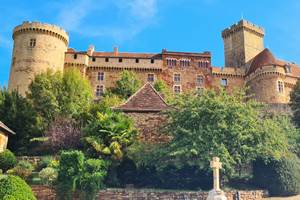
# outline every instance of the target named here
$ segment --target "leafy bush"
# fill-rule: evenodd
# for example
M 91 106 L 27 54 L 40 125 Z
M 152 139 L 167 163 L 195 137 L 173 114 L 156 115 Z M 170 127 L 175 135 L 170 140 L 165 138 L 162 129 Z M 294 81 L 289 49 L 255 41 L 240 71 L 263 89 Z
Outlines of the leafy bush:
M 85 161 L 83 173 L 80 179 L 80 188 L 83 199 L 92 200 L 94 200 L 96 196 L 98 190 L 104 187 L 103 181 L 107 173 L 107 169 L 108 165 L 107 164 L 104 160 L 96 159 L 89 159 Z
M 253 169 L 254 175 L 253 179 L 257 186 L 268 189 L 270 194 L 273 195 L 288 196 L 298 194 L 300 193 L 300 159 L 295 155 L 293 155 L 282 159 L 278 161 L 273 160 L 266 164 L 262 160 L 257 160 L 254 164 Z
M 52 185 L 56 180 L 58 176 L 58 173 L 56 169 L 49 167 L 47 167 L 43 169 L 39 172 L 39 178 L 41 179 L 42 183 L 48 185 Z
M 43 156 L 40 161 L 39 163 L 38 161 L 37 169 L 35 169 L 39 171 L 42 170 L 44 168 L 45 168 L 51 163 L 53 159 L 52 156 Z
M 5 152 L 0 153 L 0 168 L 4 171 L 2 172 L 6 172 L 9 169 L 14 167 L 16 165 L 17 161 L 15 156 L 11 151 L 7 150 L 3 151 Z
M 26 180 L 31 175 L 33 170 L 34 170 L 34 168 L 30 162 L 22 160 L 23 161 L 20 161 L 17 165 L 17 166 L 7 172 L 10 174 L 14 174 L 13 175 L 19 176 Z
M 36 199 L 33 194 L 31 188 L 27 185 L 25 181 L 20 178 L 16 176 L 15 176 L 7 175 L 9 176 L 4 176 L 0 178 L 0 199 L 7 200 L 36 200 Z
M 74 192 L 79 181 L 83 170 L 84 164 L 84 154 L 80 151 L 63 151 L 61 154 L 60 159 L 60 163 L 58 171 L 58 196 L 62 199 L 72 199 L 73 192 Z

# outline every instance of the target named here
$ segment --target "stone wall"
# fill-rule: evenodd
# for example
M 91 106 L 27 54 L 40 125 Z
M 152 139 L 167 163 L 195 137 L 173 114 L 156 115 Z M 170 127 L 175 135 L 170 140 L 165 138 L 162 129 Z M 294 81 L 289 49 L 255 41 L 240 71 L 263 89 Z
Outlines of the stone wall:
M 165 117 L 162 113 L 154 112 L 128 112 L 130 113 L 126 113 L 126 115 L 133 119 L 135 127 L 138 129 L 139 133 L 139 137 L 142 141 L 150 143 L 158 143 L 165 142 L 170 140 L 169 137 L 161 133 L 161 129 L 164 125 L 166 121 L 166 115 Z
M 206 200 L 208 193 L 206 192 L 196 192 L 174 191 L 168 191 L 146 190 L 122 189 L 106 189 L 108 190 L 103 190 L 99 192 L 97 200 Z M 54 189 L 50 187 L 44 186 L 32 186 L 32 189 L 36 196 L 38 200 L 56 200 L 56 193 Z M 253 191 L 240 191 L 240 200 L 262 200 L 264 195 L 264 191 L 258 190 Z M 236 191 L 231 192 L 227 192 L 226 195 L 228 200 L 235 200 Z M 78 199 L 76 196 L 74 199 Z

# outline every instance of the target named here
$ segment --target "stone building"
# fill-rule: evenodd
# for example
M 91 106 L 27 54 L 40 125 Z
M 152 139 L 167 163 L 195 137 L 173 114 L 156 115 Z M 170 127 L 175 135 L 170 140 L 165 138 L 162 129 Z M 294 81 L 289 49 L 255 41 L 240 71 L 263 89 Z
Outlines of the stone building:
M 119 52 L 118 48 L 114 48 L 113 52 L 103 52 L 95 51 L 95 47 L 91 46 L 85 51 L 80 51 L 70 48 L 67 49 L 68 43 L 68 34 L 59 27 L 35 22 L 30 23 L 26 22 L 15 28 L 13 34 L 14 46 L 9 85 L 9 90 L 17 90 L 24 95 L 31 81 L 35 75 L 49 69 L 62 71 L 68 68 L 78 68 L 84 76 L 90 80 L 95 95 L 95 99 L 99 99 L 106 89 L 114 86 L 122 71 L 125 70 L 130 70 L 135 72 L 143 84 L 148 83 L 152 83 L 159 79 L 164 80 L 174 93 L 180 93 L 192 90 L 200 90 L 204 88 L 210 88 L 217 89 L 221 87 L 225 88 L 229 92 L 235 89 L 247 86 L 255 99 L 261 102 L 272 104 L 287 104 L 289 101 L 289 94 L 298 79 L 300 73 L 300 69 L 296 64 L 278 59 L 273 55 L 269 49 L 265 49 L 264 44 L 264 29 L 253 24 L 245 20 L 242 20 L 226 29 L 222 33 L 222 37 L 224 41 L 225 61 L 225 67 L 218 67 L 212 66 L 212 57 L 210 52 L 195 53 L 187 52 L 175 52 L 164 49 L 158 53 L 131 53 Z
M 0 153 L 4 151 L 7 147 L 8 139 L 9 135 L 15 135 L 15 132 L 14 132 L 10 129 L 4 124 L 0 121 Z
M 163 126 L 167 119 L 164 115 L 163 111 L 165 111 L 169 108 L 167 104 L 157 91 L 153 87 L 150 83 L 146 83 L 144 86 L 133 95 L 123 104 L 116 108 L 115 109 L 123 112 L 133 120 L 136 127 L 139 131 L 139 136 L 141 140 L 147 142 L 152 143 L 156 143 L 168 141 L 170 139 L 166 135 L 162 134 L 160 130 Z

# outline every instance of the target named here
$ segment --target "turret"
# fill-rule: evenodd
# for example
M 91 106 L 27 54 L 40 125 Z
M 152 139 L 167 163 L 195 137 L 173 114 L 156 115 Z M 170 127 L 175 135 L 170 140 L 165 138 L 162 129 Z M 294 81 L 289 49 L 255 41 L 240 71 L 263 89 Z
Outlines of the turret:
M 24 22 L 24 23 L 16 27 L 13 31 L 14 46 L 13 49 L 11 69 L 10 72 L 9 87 L 9 91 L 16 90 L 22 95 L 25 95 L 31 82 L 32 82 L 36 75 L 44 72 L 50 69 L 55 72 L 56 71 L 63 71 L 65 54 L 67 50 L 69 40 L 69 36 L 62 28 L 53 25 L 36 22 Z

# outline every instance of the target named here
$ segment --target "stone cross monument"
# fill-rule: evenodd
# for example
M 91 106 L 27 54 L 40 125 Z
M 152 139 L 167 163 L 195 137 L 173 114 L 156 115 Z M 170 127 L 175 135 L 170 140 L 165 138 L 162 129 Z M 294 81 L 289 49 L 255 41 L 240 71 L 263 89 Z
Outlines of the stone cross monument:
M 220 162 L 220 158 L 216 157 L 213 157 L 213 159 L 210 163 L 210 166 L 213 170 L 213 190 L 210 191 L 208 196 L 207 200 L 227 200 L 227 199 L 224 193 L 220 188 L 220 180 L 219 171 L 222 167 L 222 163 Z

